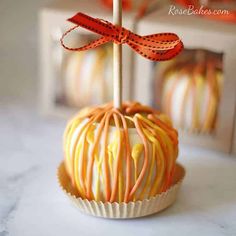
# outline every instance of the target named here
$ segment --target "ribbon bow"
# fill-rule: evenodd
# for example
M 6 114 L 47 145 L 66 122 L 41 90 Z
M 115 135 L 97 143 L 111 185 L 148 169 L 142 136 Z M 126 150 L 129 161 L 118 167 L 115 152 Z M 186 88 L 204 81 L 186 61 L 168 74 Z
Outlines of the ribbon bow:
M 135 51 L 144 57 L 150 60 L 157 61 L 161 61 L 168 60 L 174 57 L 180 53 L 183 48 L 183 43 L 176 34 L 170 33 L 162 33 L 144 36 L 140 36 L 128 30 L 123 27 L 117 26 L 107 21 L 100 19 L 96 19 L 82 13 L 76 13 L 78 14 L 67 20 L 77 25 L 64 33 L 61 39 L 61 43 L 64 48 L 68 50 L 75 51 L 82 51 L 94 48 L 109 42 L 113 42 L 117 44 L 127 44 Z M 67 34 L 79 27 L 84 28 L 98 34 L 102 36 L 98 39 L 84 46 L 76 48 L 71 48 L 65 45 L 63 41 Z

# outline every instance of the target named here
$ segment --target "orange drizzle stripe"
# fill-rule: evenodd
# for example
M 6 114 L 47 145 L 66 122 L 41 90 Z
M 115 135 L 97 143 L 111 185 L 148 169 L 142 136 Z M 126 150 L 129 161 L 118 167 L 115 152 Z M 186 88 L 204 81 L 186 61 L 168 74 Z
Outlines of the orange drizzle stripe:
M 113 114 L 113 116 L 115 123 L 116 129 L 117 129 L 119 134 L 118 143 L 118 148 L 116 156 L 115 165 L 115 169 L 113 179 L 114 177 L 114 181 L 111 194 L 110 202 L 114 202 L 116 198 L 117 194 L 118 180 L 120 169 L 121 150 L 122 134 L 120 128 L 119 119 L 118 121 L 118 116 L 115 114 Z
M 87 181 L 87 190 L 86 194 L 88 199 L 91 199 L 92 191 L 92 176 L 94 160 L 94 157 L 96 149 L 98 143 L 104 127 L 105 121 L 106 123 L 107 117 L 108 117 L 110 117 L 110 113 L 106 113 L 99 124 L 98 131 L 96 135 L 94 143 L 92 147 L 91 153 L 88 164 Z M 108 119 L 108 123 L 109 122 L 109 118 Z
M 119 118 L 121 118 L 124 131 L 124 139 L 126 150 L 126 186 L 125 191 L 124 202 L 128 202 L 129 200 L 129 194 L 131 186 L 131 152 L 129 136 L 127 124 L 126 120 L 122 114 L 117 110 L 114 111 L 121 117 Z
M 138 134 L 142 140 L 142 141 L 144 145 L 144 161 L 143 166 L 142 168 L 139 176 L 130 193 L 129 198 L 131 198 L 137 190 L 137 189 L 140 185 L 145 175 L 146 170 L 148 166 L 149 154 L 148 143 L 146 138 L 144 134 L 143 133 L 141 124 L 140 124 L 138 119 L 135 115 L 133 119 L 134 120 L 135 126 L 137 130 Z

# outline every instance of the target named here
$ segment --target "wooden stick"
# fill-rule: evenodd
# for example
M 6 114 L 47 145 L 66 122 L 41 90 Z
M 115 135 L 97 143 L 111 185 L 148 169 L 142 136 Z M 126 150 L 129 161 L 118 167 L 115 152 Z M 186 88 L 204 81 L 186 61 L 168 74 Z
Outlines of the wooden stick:
M 122 105 L 122 47 L 121 43 L 120 45 L 114 43 L 113 46 L 113 78 L 114 82 L 113 84 L 114 88 L 113 89 L 114 103 L 114 107 L 118 109 L 121 109 Z M 122 26 L 122 0 L 113 0 L 113 23 L 116 25 Z

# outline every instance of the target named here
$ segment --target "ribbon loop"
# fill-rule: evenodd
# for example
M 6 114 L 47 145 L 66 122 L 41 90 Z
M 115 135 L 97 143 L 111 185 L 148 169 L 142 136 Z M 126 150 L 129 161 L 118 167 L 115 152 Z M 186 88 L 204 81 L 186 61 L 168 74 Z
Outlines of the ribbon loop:
M 182 51 L 183 47 L 183 43 L 176 34 L 170 33 L 163 33 L 151 35 L 144 36 L 140 36 L 123 27 L 117 26 L 107 21 L 100 19 L 96 19 L 89 16 L 83 13 L 78 13 L 68 20 L 77 25 L 64 33 L 61 39 L 61 43 L 64 48 L 68 50 L 75 51 L 82 51 L 94 48 L 109 42 L 113 42 L 117 44 L 128 44 L 131 48 L 142 56 L 150 60 L 157 61 L 169 60 L 177 55 Z M 81 27 L 86 29 L 102 36 L 98 39 L 81 47 L 75 48 L 70 48 L 64 44 L 64 39 L 70 32 L 74 30 L 79 27 Z

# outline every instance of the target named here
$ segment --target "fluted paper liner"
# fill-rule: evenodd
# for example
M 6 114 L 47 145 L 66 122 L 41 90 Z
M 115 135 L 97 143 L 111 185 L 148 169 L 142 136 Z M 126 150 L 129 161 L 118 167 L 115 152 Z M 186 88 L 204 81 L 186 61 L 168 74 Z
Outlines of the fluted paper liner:
M 86 199 L 82 199 L 78 194 L 76 190 L 72 185 L 69 177 L 67 174 L 65 167 L 64 162 L 62 162 L 59 167 L 57 172 L 58 176 L 58 180 L 61 187 L 66 194 L 69 198 L 74 204 L 78 209 L 84 213 L 99 217 L 118 219 L 124 219 L 141 217 L 153 214 L 161 211 L 173 204 L 176 199 L 179 190 L 185 175 L 185 170 L 180 164 L 176 164 L 175 172 L 171 187 L 167 191 L 157 195 L 149 199 L 146 199 L 142 201 L 138 201 L 126 203 L 112 203 L 108 202 L 104 203 L 102 202 L 90 201 Z

